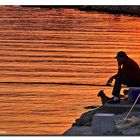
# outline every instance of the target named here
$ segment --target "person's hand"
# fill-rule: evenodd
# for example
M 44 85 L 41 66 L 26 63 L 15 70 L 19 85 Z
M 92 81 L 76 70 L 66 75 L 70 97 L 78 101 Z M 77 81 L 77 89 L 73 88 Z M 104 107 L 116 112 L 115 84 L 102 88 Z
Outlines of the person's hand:
M 113 77 L 112 77 L 107 81 L 106 85 L 109 86 L 110 86 L 113 80 Z

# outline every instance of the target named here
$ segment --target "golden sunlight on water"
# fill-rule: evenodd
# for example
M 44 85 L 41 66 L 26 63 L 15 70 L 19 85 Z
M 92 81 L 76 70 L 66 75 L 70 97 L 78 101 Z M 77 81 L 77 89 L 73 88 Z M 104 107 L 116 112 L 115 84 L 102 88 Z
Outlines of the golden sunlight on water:
M 104 89 L 107 94 L 111 96 L 111 88 L 85 85 L 73 85 L 49 84 L 50 83 L 68 83 L 91 84 L 105 84 L 108 78 L 117 71 L 116 63 L 114 57 L 118 51 L 123 50 L 127 52 L 129 56 L 136 60 L 140 65 L 140 51 L 139 47 L 140 43 L 140 19 L 137 17 L 122 16 L 96 13 L 97 12 L 87 12 L 69 9 L 51 9 L 30 8 L 15 6 L 0 6 L 1 11 L 0 16 L 0 97 L 0 134 L 32 134 L 59 135 L 69 128 L 76 118 L 77 118 L 85 111 L 83 107 L 87 106 L 100 104 L 100 100 L 97 97 L 97 93 L 100 89 Z M 30 84 L 37 81 L 40 84 Z M 47 84 L 41 84 L 41 82 L 46 82 Z M 5 83 L 7 82 L 17 82 L 15 83 Z

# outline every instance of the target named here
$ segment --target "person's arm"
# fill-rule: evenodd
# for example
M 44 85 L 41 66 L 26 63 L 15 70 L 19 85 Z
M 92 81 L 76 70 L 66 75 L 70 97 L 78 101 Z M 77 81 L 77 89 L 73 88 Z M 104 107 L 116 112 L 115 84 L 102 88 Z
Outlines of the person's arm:
M 106 84 L 106 85 L 110 85 L 112 83 L 113 79 L 116 79 L 120 74 L 121 76 L 122 72 L 121 66 L 122 64 L 118 62 L 117 65 L 118 63 L 118 73 L 109 78 L 109 79 Z
M 109 79 L 106 84 L 106 85 L 110 85 L 112 82 L 114 78 L 115 80 L 118 75 L 118 73 L 116 74 L 109 78 Z

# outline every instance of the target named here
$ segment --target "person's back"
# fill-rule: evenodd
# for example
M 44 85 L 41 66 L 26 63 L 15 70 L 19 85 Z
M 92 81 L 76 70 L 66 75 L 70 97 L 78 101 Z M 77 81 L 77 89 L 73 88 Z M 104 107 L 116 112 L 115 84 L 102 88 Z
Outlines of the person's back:
M 123 66 L 121 71 L 123 75 L 124 75 L 133 79 L 137 81 L 140 81 L 140 69 L 138 64 L 132 59 L 128 57 L 128 60 L 127 58 L 126 62 L 123 63 Z

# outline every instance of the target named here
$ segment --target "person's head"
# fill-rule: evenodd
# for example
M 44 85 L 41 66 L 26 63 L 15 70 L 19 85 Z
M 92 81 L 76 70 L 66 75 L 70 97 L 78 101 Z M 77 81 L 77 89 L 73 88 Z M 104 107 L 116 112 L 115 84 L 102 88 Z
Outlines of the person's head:
M 121 52 L 118 52 L 116 57 L 114 58 L 117 59 L 118 63 L 118 64 L 122 64 L 126 61 L 128 57 L 126 53 L 123 51 L 119 51 Z

